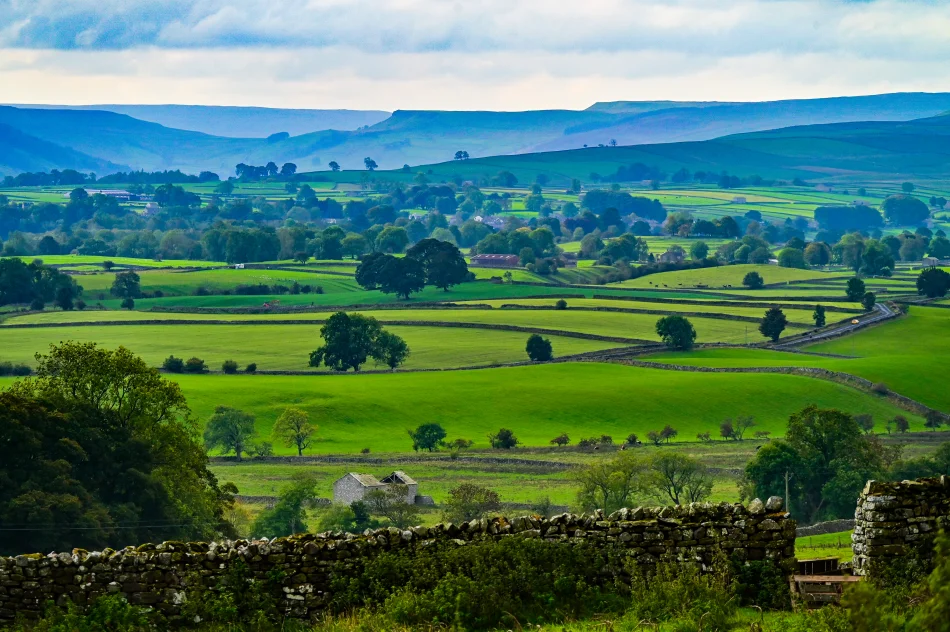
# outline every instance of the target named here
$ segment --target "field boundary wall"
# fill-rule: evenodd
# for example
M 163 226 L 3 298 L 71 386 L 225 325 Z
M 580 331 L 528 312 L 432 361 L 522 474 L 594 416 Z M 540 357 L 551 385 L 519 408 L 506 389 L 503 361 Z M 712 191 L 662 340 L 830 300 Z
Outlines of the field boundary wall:
M 742 561 L 772 560 L 789 573 L 793 570 L 796 523 L 782 509 L 781 499 L 774 497 L 764 503 L 756 498 L 749 506 L 702 503 L 674 507 L 622 509 L 606 517 L 599 509 L 591 514 L 479 519 L 460 524 L 444 523 L 433 527 L 383 528 L 357 535 L 332 532 L 256 541 L 245 540 L 205 543 L 166 542 L 91 553 L 84 550 L 0 558 L 0 620 L 39 616 L 45 604 L 51 601 L 63 606 L 71 602 L 84 606 L 103 594 L 122 594 L 131 604 L 151 606 L 173 618 L 179 614 L 193 583 L 216 586 L 234 565 L 244 563 L 258 579 L 280 570 L 283 597 L 279 605 L 287 616 L 311 620 L 325 611 L 333 599 L 333 581 L 358 576 L 365 562 L 383 552 L 403 550 L 409 553 L 437 545 L 456 547 L 514 537 L 540 539 L 553 544 L 583 544 L 620 553 L 624 561 L 647 569 L 660 561 L 698 562 L 706 569 L 721 553 Z

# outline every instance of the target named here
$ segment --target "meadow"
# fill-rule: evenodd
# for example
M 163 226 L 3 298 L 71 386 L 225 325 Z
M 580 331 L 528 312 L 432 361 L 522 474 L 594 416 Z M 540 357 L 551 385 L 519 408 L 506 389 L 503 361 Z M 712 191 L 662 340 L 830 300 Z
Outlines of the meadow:
M 468 371 L 352 375 L 274 376 L 177 375 L 169 377 L 180 384 L 198 420 L 206 420 L 216 405 L 227 404 L 255 413 L 259 432 L 268 438 L 275 419 L 289 405 L 305 408 L 320 427 L 313 454 L 355 454 L 368 447 L 373 452 L 405 451 L 412 448 L 405 431 L 427 422 L 441 423 L 451 439 L 462 437 L 473 440 L 476 447 L 488 447 L 487 435 L 501 427 L 511 428 L 526 446 L 545 446 L 562 431 L 575 438 L 608 434 L 618 440 L 634 432 L 641 436 L 670 424 L 678 430 L 680 439 L 693 440 L 697 432 L 717 433 L 721 420 L 739 415 L 754 415 L 760 428 L 781 436 L 789 415 L 811 403 L 888 419 L 902 412 L 884 400 L 841 385 L 804 377 L 767 374 L 703 374 L 655 370 L 600 363 L 567 363 Z M 914 429 L 922 429 L 922 420 L 909 416 Z M 279 453 L 290 454 L 289 448 L 279 447 Z

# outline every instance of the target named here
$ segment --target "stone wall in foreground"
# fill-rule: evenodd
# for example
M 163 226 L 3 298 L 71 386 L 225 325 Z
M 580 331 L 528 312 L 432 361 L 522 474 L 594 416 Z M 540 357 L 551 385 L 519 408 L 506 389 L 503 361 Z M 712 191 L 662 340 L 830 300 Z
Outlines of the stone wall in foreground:
M 122 593 L 132 604 L 151 605 L 171 616 L 178 614 L 192 581 L 214 586 L 234 563 L 241 559 L 261 579 L 274 569 L 283 571 L 284 609 L 291 617 L 310 618 L 320 613 L 330 600 L 331 578 L 359 575 L 363 561 L 387 550 L 414 550 L 438 541 L 457 546 L 509 537 L 536 538 L 552 542 L 587 543 L 602 547 L 617 547 L 638 564 L 651 565 L 660 560 L 680 560 L 710 564 L 719 552 L 745 560 L 772 560 L 790 571 L 793 565 L 796 522 L 783 512 L 781 499 L 774 497 L 764 503 L 756 499 L 749 506 L 701 503 L 674 507 L 622 509 L 606 517 L 600 511 L 583 515 L 562 514 L 547 519 L 535 516 L 483 519 L 461 524 L 444 524 L 406 529 L 384 528 L 358 535 L 338 533 L 306 534 L 272 540 L 201 543 L 169 542 L 93 552 L 75 549 L 68 553 L 34 554 L 0 559 L 0 621 L 39 614 L 46 602 L 86 604 L 101 594 Z
M 950 477 L 941 476 L 910 481 L 896 482 L 868 481 L 858 500 L 855 515 L 855 525 L 852 541 L 854 557 L 854 569 L 857 574 L 867 574 L 872 567 L 918 556 L 930 556 L 934 538 L 940 529 L 950 528 Z

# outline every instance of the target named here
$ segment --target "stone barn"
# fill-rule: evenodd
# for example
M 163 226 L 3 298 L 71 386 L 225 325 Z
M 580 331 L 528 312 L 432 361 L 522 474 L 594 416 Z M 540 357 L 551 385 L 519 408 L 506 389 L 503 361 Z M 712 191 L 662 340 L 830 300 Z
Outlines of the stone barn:
M 385 490 L 394 485 L 404 486 L 406 493 L 406 502 L 410 504 L 432 504 L 419 500 L 427 497 L 418 497 L 418 483 L 404 472 L 400 471 L 395 471 L 380 480 L 371 474 L 348 473 L 333 483 L 333 503 L 350 504 L 354 502 L 364 500 L 367 493 L 376 490 Z

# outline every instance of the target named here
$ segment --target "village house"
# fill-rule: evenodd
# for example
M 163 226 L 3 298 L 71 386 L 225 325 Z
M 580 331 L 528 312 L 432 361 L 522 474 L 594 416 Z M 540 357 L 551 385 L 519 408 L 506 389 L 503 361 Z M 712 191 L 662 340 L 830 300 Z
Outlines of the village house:
M 405 501 L 409 504 L 433 504 L 431 497 L 418 495 L 418 483 L 404 472 L 400 471 L 395 471 L 380 480 L 370 474 L 363 474 L 350 472 L 334 482 L 333 487 L 333 503 L 350 504 L 354 502 L 365 500 L 367 494 L 376 490 L 384 491 L 395 485 L 399 485 L 405 488 Z

